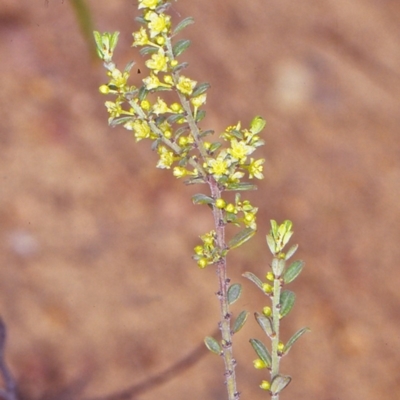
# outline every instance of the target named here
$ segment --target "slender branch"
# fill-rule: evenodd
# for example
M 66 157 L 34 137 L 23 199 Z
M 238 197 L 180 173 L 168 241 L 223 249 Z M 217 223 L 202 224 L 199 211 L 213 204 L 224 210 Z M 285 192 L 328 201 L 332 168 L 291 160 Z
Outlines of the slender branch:
M 190 367 L 194 365 L 203 357 L 208 353 L 203 343 L 202 343 L 187 355 L 160 373 L 137 384 L 131 386 L 123 390 L 105 396 L 91 397 L 83 400 L 135 400 L 140 395 L 177 377 L 180 373 L 185 371 Z M 212 334 L 217 335 L 217 331 Z
M 17 400 L 17 387 L 16 382 L 13 376 L 7 366 L 5 362 L 4 356 L 5 346 L 7 335 L 6 326 L 2 318 L 0 316 L 0 374 L 4 380 L 5 389 L 0 391 L 0 397 L 6 400 Z
M 223 352 L 222 353 L 224 360 L 226 382 L 229 400 L 234 400 L 239 398 L 239 394 L 236 387 L 236 376 L 235 371 L 236 361 L 233 356 L 231 322 L 231 315 L 229 307 L 228 298 L 227 294 L 230 281 L 227 276 L 227 263 L 226 256 L 222 256 L 217 265 L 217 271 L 219 286 L 218 296 L 220 303 L 220 314 L 221 320 L 219 325 L 221 331 Z M 226 249 L 225 236 L 225 225 L 223 217 L 223 210 L 214 206 L 213 209 L 214 222 L 216 230 L 216 241 L 218 248 L 221 252 Z M 212 197 L 216 199 L 221 197 L 221 192 L 215 179 L 211 177 L 209 181 Z
M 280 306 L 281 284 L 280 279 L 274 278 L 274 285 L 272 305 L 273 327 L 275 335 L 272 339 L 271 352 L 271 382 L 279 372 L 280 357 L 278 353 L 278 347 L 280 340 Z M 279 400 L 279 393 L 271 396 L 271 400 Z

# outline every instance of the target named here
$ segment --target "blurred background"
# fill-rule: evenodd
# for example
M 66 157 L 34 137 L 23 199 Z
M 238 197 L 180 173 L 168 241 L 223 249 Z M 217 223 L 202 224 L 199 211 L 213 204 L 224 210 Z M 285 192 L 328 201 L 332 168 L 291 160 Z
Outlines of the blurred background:
M 225 399 L 222 361 L 202 348 L 203 338 L 218 327 L 217 283 L 213 267 L 200 271 L 190 257 L 200 235 L 213 227 L 209 209 L 192 205 L 191 194 L 204 191 L 204 187 L 186 187 L 168 171 L 155 169 L 157 158 L 146 141 L 136 144 L 128 131 L 107 126 L 106 98 L 98 93 L 98 87 L 106 81 L 101 62 L 94 59 L 69 0 L 2 0 L 0 7 L 0 179 L 0 312 L 8 327 L 7 359 L 25 399 L 52 399 L 123 398 L 118 393 L 141 384 L 134 399 Z M 265 241 L 270 219 L 294 221 L 295 234 L 291 242 L 301 245 L 296 257 L 306 260 L 305 272 L 290 287 L 297 293 L 297 304 L 282 325 L 285 339 L 305 324 L 311 329 L 282 361 L 282 372 L 293 376 L 292 384 L 282 393 L 282 399 L 398 399 L 400 395 L 400 205 L 400 3 L 396 0 L 309 0 L 193 1 L 174 1 L 171 13 L 176 21 L 190 15 L 197 21 L 180 35 L 193 41 L 183 58 L 191 62 L 187 74 L 195 80 L 211 82 L 203 127 L 220 131 L 239 120 L 247 127 L 254 115 L 263 115 L 269 123 L 263 133 L 266 143 L 257 155 L 266 158 L 265 179 L 249 197 L 259 208 L 259 235 L 231 255 L 229 259 L 232 282 L 243 282 L 244 292 L 232 311 L 260 310 L 267 299 L 240 275 L 248 269 L 263 277 L 271 260 Z M 131 46 L 137 12 L 134 0 L 87 0 L 96 30 L 122 32 L 115 58 L 121 68 L 132 58 L 142 70 L 132 81 L 143 79 L 143 60 Z M 235 338 L 238 377 L 243 399 L 266 397 L 258 387 L 266 372 L 253 370 L 249 337 L 264 338 L 252 318 Z M 183 368 L 164 371 L 183 359 Z

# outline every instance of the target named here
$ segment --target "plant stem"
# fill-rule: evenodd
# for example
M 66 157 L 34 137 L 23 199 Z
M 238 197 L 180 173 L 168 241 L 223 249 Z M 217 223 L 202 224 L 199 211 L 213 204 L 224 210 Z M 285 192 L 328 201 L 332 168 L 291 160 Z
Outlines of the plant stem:
M 235 371 L 236 361 L 233 356 L 231 323 L 231 314 L 229 309 L 228 296 L 227 294 L 230 281 L 227 276 L 227 267 L 226 256 L 222 256 L 217 264 L 217 272 L 219 284 L 219 290 L 217 294 L 220 302 L 220 315 L 221 319 L 219 325 L 221 331 L 222 341 L 222 346 L 223 350 L 221 354 L 224 360 L 225 368 L 225 374 L 228 397 L 229 400 L 239 400 L 239 394 L 236 388 L 236 378 Z M 226 249 L 225 236 L 225 225 L 223 217 L 223 211 L 214 206 L 213 211 L 216 235 L 216 243 L 218 248 L 221 252 Z M 221 197 L 221 191 L 217 183 L 214 178 L 210 177 L 209 184 L 212 196 L 215 199 Z
M 280 326 L 280 306 L 281 284 L 280 279 L 275 278 L 274 281 L 273 297 L 272 302 L 272 309 L 273 327 L 275 335 L 272 339 L 271 370 L 270 372 L 271 376 L 271 383 L 275 377 L 279 373 L 279 369 L 280 357 L 278 353 L 278 347 L 280 340 L 280 334 L 279 330 Z M 271 400 L 279 400 L 279 393 L 271 396 Z

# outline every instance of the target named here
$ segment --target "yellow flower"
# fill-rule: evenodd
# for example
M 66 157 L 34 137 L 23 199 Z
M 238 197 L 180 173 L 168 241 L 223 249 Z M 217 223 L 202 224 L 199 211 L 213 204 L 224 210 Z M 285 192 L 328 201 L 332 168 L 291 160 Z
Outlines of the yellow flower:
M 151 11 L 147 13 L 146 12 L 145 19 L 150 22 L 148 24 L 148 28 L 150 31 L 150 38 L 153 38 L 162 33 L 167 33 L 170 26 L 170 21 L 171 17 L 168 15 L 162 14 L 158 14 L 155 12 Z
M 153 113 L 157 115 L 162 114 L 169 112 L 171 112 L 171 108 L 170 110 L 164 100 L 162 100 L 159 96 L 157 100 L 157 101 L 153 106 Z
M 191 98 L 191 100 L 190 100 L 192 104 L 195 108 L 199 108 L 201 106 L 206 103 L 206 93 L 204 93 L 200 95 L 195 97 Z
M 134 42 L 133 42 L 132 46 L 142 46 L 146 45 L 150 43 L 146 30 L 145 31 L 144 27 L 140 27 L 140 30 L 136 32 L 133 33 Z
M 159 81 L 158 77 L 151 72 L 149 76 L 142 80 L 145 85 L 146 89 L 150 91 L 151 90 L 156 89 L 159 87 L 161 87 L 170 88 L 171 86 L 167 84 L 163 83 Z
M 154 70 L 155 75 L 156 74 L 161 71 L 166 73 L 168 64 L 168 59 L 165 55 L 164 51 L 161 49 L 159 49 L 158 53 L 152 55 L 151 59 L 146 61 L 145 64 L 149 69 Z
M 136 139 L 136 141 L 139 141 L 150 137 L 151 130 L 149 124 L 148 126 L 147 122 L 142 120 L 137 119 L 132 121 L 127 122 L 124 126 L 126 129 L 134 131 L 134 135 Z
M 254 159 L 252 157 L 250 160 L 250 164 L 248 168 L 249 174 L 249 178 L 251 179 L 254 177 L 258 179 L 263 179 L 264 177 L 262 173 L 263 169 L 263 165 L 262 165 L 265 161 L 265 159 L 261 159 L 254 161 Z
M 159 146 L 158 149 L 158 153 L 160 157 L 160 158 L 157 164 L 157 168 L 167 169 L 171 169 L 170 168 L 174 161 L 174 157 L 173 152 L 169 150 L 164 146 Z
M 180 76 L 179 79 L 177 86 L 177 88 L 182 94 L 189 95 L 193 92 L 194 87 L 196 86 L 197 82 L 192 80 L 191 79 L 184 76 Z
M 240 142 L 236 139 L 234 137 L 231 141 L 231 148 L 226 151 L 235 159 L 239 161 L 239 163 L 244 163 L 247 157 L 250 154 L 256 149 L 251 146 L 246 145 L 245 142 L 241 141 Z
M 159 5 L 160 1 L 161 0 L 139 0 L 139 4 L 138 9 L 147 8 L 153 9 L 153 10 Z
M 262 369 L 267 367 L 267 366 L 264 361 L 261 360 L 261 359 L 257 359 L 253 361 L 254 368 L 258 369 Z
M 228 173 L 228 168 L 229 166 L 227 161 L 223 159 L 217 159 L 219 158 L 215 159 L 211 159 L 207 161 L 208 166 L 210 167 L 209 172 L 217 178 L 222 176 L 223 175 Z

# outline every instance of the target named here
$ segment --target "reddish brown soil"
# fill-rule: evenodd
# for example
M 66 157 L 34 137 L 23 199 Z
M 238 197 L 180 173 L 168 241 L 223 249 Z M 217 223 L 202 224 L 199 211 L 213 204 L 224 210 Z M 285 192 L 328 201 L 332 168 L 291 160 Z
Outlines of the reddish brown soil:
M 216 278 L 212 268 L 200 272 L 190 257 L 198 236 L 212 227 L 208 210 L 191 204 L 190 195 L 205 188 L 186 187 L 167 171 L 155 169 L 156 157 L 145 142 L 137 144 L 126 130 L 106 126 L 107 115 L 97 87 L 106 81 L 101 63 L 92 61 L 68 0 L 3 0 L 0 5 L 0 181 L 0 312 L 9 327 L 7 358 L 26 399 L 76 399 L 107 395 L 148 380 L 192 352 L 217 326 Z M 211 82 L 204 126 L 220 131 L 240 119 L 245 126 L 257 113 L 268 119 L 262 156 L 266 157 L 265 179 L 250 197 L 259 208 L 259 236 L 234 253 L 230 263 L 232 280 L 237 281 L 246 269 L 264 276 L 270 260 L 264 239 L 270 219 L 293 219 L 300 257 L 307 261 L 303 275 L 291 286 L 299 298 L 291 315 L 283 321 L 285 338 L 305 324 L 313 330 L 283 361 L 283 371 L 294 377 L 281 399 L 309 400 L 374 399 L 398 400 L 400 395 L 400 207 L 400 4 L 397 0 L 191 1 L 173 3 L 174 17 L 194 16 L 196 23 L 184 32 L 193 42 L 185 57 L 191 63 L 187 74 L 197 80 Z M 222 379 L 222 361 L 208 353 L 142 391 L 136 399 L 226 399 Z M 141 67 L 144 62 L 131 46 L 136 1 L 90 0 L 96 29 L 122 32 L 117 56 L 121 65 L 134 58 Z M 253 369 L 248 337 L 264 337 L 251 320 L 235 341 L 241 399 L 266 398 L 257 387 L 264 373 Z M 243 298 L 233 310 L 260 310 L 266 299 L 245 281 Z

